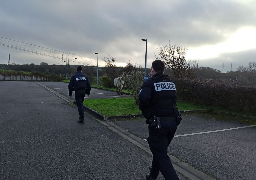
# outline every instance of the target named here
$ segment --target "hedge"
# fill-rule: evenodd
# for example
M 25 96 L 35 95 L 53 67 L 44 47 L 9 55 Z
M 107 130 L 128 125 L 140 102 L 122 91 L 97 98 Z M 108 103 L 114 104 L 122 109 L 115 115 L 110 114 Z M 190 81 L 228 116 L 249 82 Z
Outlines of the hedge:
M 224 81 L 208 79 L 202 79 L 196 78 L 198 79 L 176 79 L 175 82 L 177 88 L 178 98 L 194 103 L 202 105 L 216 106 L 225 109 L 229 109 L 234 110 L 240 112 L 250 113 L 256 115 L 256 88 L 252 86 L 246 86 L 240 85 L 234 82 L 228 81 Z

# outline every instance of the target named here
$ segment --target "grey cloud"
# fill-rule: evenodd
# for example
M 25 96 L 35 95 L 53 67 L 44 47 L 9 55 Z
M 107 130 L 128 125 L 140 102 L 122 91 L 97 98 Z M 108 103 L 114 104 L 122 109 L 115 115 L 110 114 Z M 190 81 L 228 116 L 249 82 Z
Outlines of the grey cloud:
M 250 50 L 232 53 L 226 53 L 220 54 L 220 56 L 215 58 L 200 60 L 199 62 L 199 66 L 207 67 L 211 67 L 217 69 L 218 69 L 224 72 L 231 71 L 231 67 L 233 71 L 236 71 L 239 66 L 243 66 L 247 67 L 250 62 L 256 62 L 256 49 L 252 49 Z
M 227 38 L 222 33 L 230 33 L 245 25 L 249 25 L 254 26 L 255 13 L 252 7 L 248 7 L 248 5 L 241 5 L 233 1 L 211 0 L 207 1 L 203 0 L 185 0 L 173 1 L 165 0 L 157 1 L 153 0 L 143 1 L 131 0 L 127 1 L 113 0 L 106 0 L 94 1 L 88 0 L 64 1 L 58 0 L 54 1 L 26 0 L 19 2 L 12 0 L 2 0 L 0 8 L 0 25 L 5 28 L 1 29 L 2 36 L 67 52 L 78 54 L 91 58 L 95 58 L 94 52 L 100 52 L 101 57 L 109 54 L 117 58 L 118 61 L 127 61 L 130 59 L 137 63 L 139 58 L 143 62 L 145 50 L 145 44 L 139 39 L 147 37 L 149 44 L 148 57 L 154 59 L 154 53 L 158 51 L 154 47 L 158 45 L 162 46 L 168 44 L 170 39 L 172 44 L 194 47 L 222 42 Z M 2 48 L 0 45 L 0 52 Z

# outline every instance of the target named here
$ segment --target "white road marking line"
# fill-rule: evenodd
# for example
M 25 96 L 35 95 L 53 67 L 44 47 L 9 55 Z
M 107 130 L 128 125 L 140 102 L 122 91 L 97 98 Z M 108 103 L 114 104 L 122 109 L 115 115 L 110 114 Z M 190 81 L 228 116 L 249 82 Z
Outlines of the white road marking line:
M 197 135 L 205 134 L 214 133 L 227 131 L 241 129 L 246 128 L 255 127 L 256 125 L 249 125 L 251 126 L 247 126 L 232 128 L 219 130 L 211 131 L 204 132 L 194 133 L 188 134 L 178 135 L 173 136 L 175 137 L 183 137 Z

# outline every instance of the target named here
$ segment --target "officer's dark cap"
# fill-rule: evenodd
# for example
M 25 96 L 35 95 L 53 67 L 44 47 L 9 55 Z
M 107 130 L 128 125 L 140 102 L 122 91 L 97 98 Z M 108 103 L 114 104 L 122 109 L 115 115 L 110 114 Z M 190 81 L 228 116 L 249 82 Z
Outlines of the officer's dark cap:
M 77 71 L 81 71 L 82 69 L 81 65 L 80 67 L 79 65 L 77 68 Z
M 164 72 L 164 70 L 165 66 L 163 61 L 159 60 L 156 60 L 152 62 L 152 68 L 153 68 L 155 72 Z

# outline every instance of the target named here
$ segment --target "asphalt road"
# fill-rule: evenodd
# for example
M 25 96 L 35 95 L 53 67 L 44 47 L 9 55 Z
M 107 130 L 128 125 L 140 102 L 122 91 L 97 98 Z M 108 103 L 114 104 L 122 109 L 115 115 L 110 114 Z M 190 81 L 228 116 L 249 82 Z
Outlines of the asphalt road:
M 212 115 L 202 114 L 196 114 L 183 114 L 183 120 L 177 130 L 175 137 L 170 146 L 170 154 L 176 157 L 211 176 L 217 179 L 221 179 L 231 180 L 235 179 L 240 180 L 256 180 L 256 127 L 249 124 L 244 124 L 237 121 L 220 119 Z M 114 122 L 120 127 L 145 140 L 148 137 L 147 126 L 144 119 L 136 119 L 138 120 L 127 121 L 127 120 Z M 112 92 L 93 89 L 90 98 L 98 98 L 124 97 L 128 96 L 117 96 L 115 92 Z M 65 83 L 43 83 L 64 95 L 65 95 Z
M 176 157 L 211 176 L 217 179 L 224 180 L 256 180 L 256 127 L 246 124 L 241 124 L 240 122 L 232 121 L 226 121 L 207 114 L 183 114 L 183 119 L 177 130 L 176 134 L 169 148 L 170 154 Z M 147 137 L 147 132 L 145 132 L 146 125 L 143 119 L 128 121 L 116 121 L 115 123 L 119 126 L 135 135 L 144 139 Z
M 147 167 L 150 165 L 151 157 L 141 149 L 130 143 L 95 120 L 87 116 L 85 125 L 80 125 L 76 123 L 78 114 L 76 108 L 70 105 L 52 93 L 33 82 L 15 82 L 11 81 L 7 82 L 0 81 L 0 170 L 0 179 L 122 179 L 144 179 L 144 176 L 148 171 Z M 183 114 L 183 119 L 170 146 L 170 154 L 217 179 L 234 180 L 256 180 L 256 138 L 255 127 L 235 121 L 228 121 L 205 114 Z M 115 121 L 114 123 L 131 133 L 143 139 L 147 137 L 147 126 L 144 122 L 144 119 Z M 68 96 L 67 83 L 41 82 L 45 85 L 57 91 L 64 96 Z M 101 98 L 124 97 L 118 95 L 114 92 L 93 89 L 89 98 Z M 181 180 L 186 178 L 179 174 Z M 162 176 L 157 179 L 163 179 Z
M 85 99 L 97 99 L 112 98 L 129 97 L 131 96 L 129 95 L 118 95 L 117 92 L 102 90 L 94 88 L 92 88 L 90 96 L 85 96 Z M 50 88 L 63 95 L 68 97 L 69 94 L 68 89 L 68 83 L 58 82 L 39 82 L 42 84 Z M 74 91 L 73 94 L 72 98 L 74 99 Z
M 41 86 L 34 82 L 6 81 L 0 81 L 0 179 L 30 180 L 31 179 L 75 179 L 98 180 L 144 180 L 151 161 L 151 156 L 140 148 L 134 145 L 89 116 L 86 116 L 84 125 L 76 123 L 78 116 L 77 108 L 69 104 L 65 101 Z M 186 178 L 179 175 L 182 180 Z M 158 178 L 163 180 L 163 177 Z

